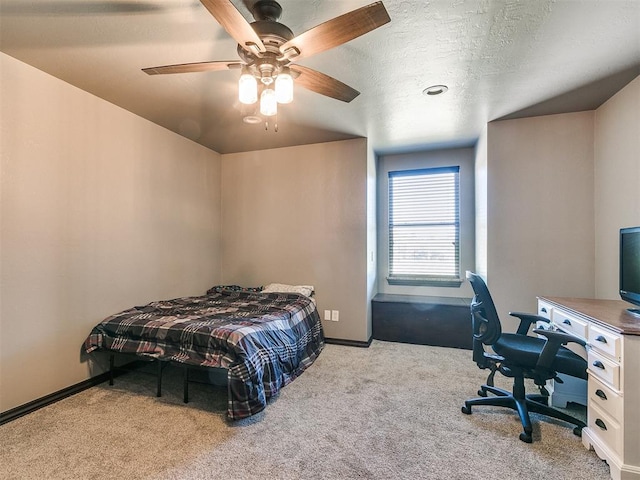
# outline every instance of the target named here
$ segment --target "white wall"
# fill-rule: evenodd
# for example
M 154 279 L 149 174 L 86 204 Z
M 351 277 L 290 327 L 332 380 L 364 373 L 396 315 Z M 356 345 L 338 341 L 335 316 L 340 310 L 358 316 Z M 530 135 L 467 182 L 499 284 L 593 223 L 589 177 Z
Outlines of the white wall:
M 619 299 L 619 229 L 623 227 L 640 226 L 640 76 L 639 76 L 595 111 L 595 241 L 596 252 L 595 275 L 596 279 L 595 294 L 597 298 Z
M 595 291 L 594 200 L 594 111 L 492 122 L 487 127 L 487 281 L 500 315 L 506 324 L 508 311 L 536 311 L 536 295 L 593 297 Z
M 367 319 L 367 281 L 368 155 L 366 138 L 327 143 L 222 155 L 222 276 L 224 283 L 244 285 L 262 285 L 273 282 L 292 284 L 311 284 L 315 286 L 318 309 L 322 316 L 325 309 L 340 311 L 340 322 L 323 321 L 326 337 L 367 342 L 371 328 Z
M 0 53 L 1 110 L 0 311 L 0 411 L 7 410 L 87 379 L 93 373 L 81 352 L 83 342 L 93 326 L 109 314 L 154 300 L 201 293 L 219 280 L 220 157 L 216 153 L 7 56 Z

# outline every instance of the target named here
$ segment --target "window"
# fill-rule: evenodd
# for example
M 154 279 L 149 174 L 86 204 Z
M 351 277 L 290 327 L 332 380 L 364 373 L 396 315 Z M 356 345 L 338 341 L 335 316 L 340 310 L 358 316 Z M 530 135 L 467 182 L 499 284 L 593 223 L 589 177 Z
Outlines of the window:
M 459 166 L 413 170 L 393 171 L 388 172 L 389 204 L 389 270 L 388 283 L 398 285 L 423 285 L 460 286 L 460 223 Z

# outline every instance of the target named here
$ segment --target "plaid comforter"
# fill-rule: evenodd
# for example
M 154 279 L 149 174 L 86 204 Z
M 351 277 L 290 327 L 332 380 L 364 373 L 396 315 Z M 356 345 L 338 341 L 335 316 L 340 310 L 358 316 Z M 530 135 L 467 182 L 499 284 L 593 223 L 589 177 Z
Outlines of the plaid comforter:
M 87 354 L 98 349 L 141 355 L 184 364 L 208 367 L 228 368 L 228 416 L 235 420 L 250 416 L 264 409 L 268 399 L 293 380 L 314 362 L 324 346 L 323 330 L 315 304 L 309 297 L 293 293 L 264 293 L 224 290 L 202 296 L 154 302 L 144 306 L 135 307 L 107 318 L 93 328 L 84 345 Z

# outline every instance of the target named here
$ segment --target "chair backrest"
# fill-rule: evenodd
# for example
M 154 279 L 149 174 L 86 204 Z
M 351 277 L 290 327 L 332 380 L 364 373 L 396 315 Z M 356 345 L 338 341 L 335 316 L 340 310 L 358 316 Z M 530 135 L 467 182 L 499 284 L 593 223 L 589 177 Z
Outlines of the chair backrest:
M 477 364 L 484 356 L 484 349 L 481 345 L 493 345 L 501 335 L 501 324 L 493 301 L 487 286 L 483 279 L 478 275 L 467 270 L 466 276 L 470 283 L 475 294 L 471 306 L 474 360 Z

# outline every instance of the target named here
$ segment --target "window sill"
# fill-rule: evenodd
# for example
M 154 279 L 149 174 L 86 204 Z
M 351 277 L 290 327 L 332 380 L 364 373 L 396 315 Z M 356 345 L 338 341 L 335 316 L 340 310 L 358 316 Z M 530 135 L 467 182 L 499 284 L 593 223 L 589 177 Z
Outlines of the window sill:
M 459 278 L 422 278 L 400 277 L 387 277 L 387 281 L 389 285 L 421 286 L 447 287 L 456 288 L 460 287 L 463 282 L 463 280 Z

